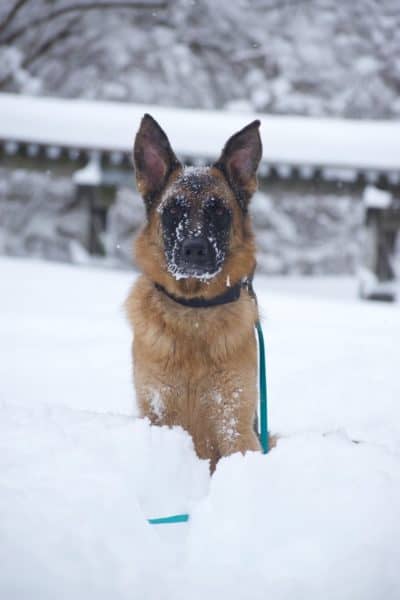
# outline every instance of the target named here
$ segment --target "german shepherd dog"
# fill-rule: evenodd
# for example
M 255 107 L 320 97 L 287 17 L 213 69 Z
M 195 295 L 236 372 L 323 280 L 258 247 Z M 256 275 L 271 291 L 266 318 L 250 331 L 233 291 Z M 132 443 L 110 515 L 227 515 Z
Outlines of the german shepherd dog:
M 150 115 L 145 115 L 136 136 L 134 147 L 134 162 L 137 186 L 146 206 L 147 221 L 136 240 L 136 260 L 142 272 L 126 301 L 127 314 L 134 331 L 134 338 L 132 350 L 137 401 L 141 415 L 148 417 L 152 424 L 172 426 L 179 425 L 191 434 L 198 457 L 209 459 L 212 472 L 221 457 L 234 453 L 260 450 L 260 444 L 254 429 L 257 403 L 257 351 L 254 327 L 258 317 L 257 305 L 249 283 L 255 267 L 255 245 L 248 209 L 249 201 L 257 186 L 256 172 L 262 152 L 258 120 L 251 123 L 228 140 L 218 161 L 209 167 L 185 167 L 178 161 L 163 130 Z

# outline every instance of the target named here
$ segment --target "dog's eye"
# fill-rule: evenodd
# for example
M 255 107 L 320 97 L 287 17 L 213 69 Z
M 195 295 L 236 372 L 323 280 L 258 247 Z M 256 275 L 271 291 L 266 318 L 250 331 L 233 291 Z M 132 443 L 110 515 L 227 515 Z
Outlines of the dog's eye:
M 171 218 L 175 218 L 179 217 L 186 212 L 187 208 L 187 204 L 184 198 L 180 196 L 175 197 L 171 199 L 169 203 L 165 206 L 164 211 L 164 215 Z
M 225 206 L 221 203 L 211 202 L 206 207 L 206 213 L 208 217 L 211 221 L 215 220 L 217 222 L 221 224 L 228 224 L 230 219 L 230 210 Z
M 183 213 L 184 209 L 184 207 L 176 203 L 175 203 L 166 207 L 163 213 L 172 218 L 179 216 Z
M 211 196 L 206 202 L 204 207 L 206 213 L 210 219 L 222 219 L 229 218 L 229 209 L 219 200 Z

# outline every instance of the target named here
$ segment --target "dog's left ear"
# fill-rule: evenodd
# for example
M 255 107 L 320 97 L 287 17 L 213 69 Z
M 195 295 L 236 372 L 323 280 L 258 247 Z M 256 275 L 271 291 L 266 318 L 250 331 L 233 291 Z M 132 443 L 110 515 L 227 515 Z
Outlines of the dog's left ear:
M 218 161 L 213 165 L 224 173 L 237 195 L 240 204 L 243 210 L 246 210 L 250 198 L 257 188 L 257 182 L 256 173 L 262 154 L 262 145 L 259 130 L 260 124 L 260 120 L 255 120 L 230 138 L 227 142 Z
M 149 114 L 145 114 L 141 122 L 140 127 L 136 135 L 133 154 L 137 186 L 139 192 L 143 197 L 148 208 L 149 208 L 156 194 L 162 190 L 166 183 L 172 171 L 179 167 L 180 164 L 171 147 L 167 136 L 155 120 Z

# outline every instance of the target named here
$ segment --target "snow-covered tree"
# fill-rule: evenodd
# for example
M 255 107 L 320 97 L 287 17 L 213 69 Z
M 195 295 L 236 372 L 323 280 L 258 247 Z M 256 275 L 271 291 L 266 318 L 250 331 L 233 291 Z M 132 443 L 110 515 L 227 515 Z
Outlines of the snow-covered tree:
M 400 13 L 398 0 L 356 0 L 352 2 L 325 0 L 155 0 L 137 2 L 74 0 L 3 0 L 0 4 L 0 90 L 100 99 L 124 100 L 191 107 L 248 108 L 267 112 L 358 117 L 395 117 L 400 115 Z

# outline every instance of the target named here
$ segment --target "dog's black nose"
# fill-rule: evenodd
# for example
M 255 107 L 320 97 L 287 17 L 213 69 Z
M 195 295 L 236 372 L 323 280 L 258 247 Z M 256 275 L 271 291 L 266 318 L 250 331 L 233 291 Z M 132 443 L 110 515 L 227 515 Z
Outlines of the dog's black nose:
M 183 242 L 182 247 L 181 255 L 183 259 L 187 264 L 198 265 L 204 265 L 210 261 L 210 246 L 207 240 L 202 238 L 194 238 L 192 239 L 188 239 Z

